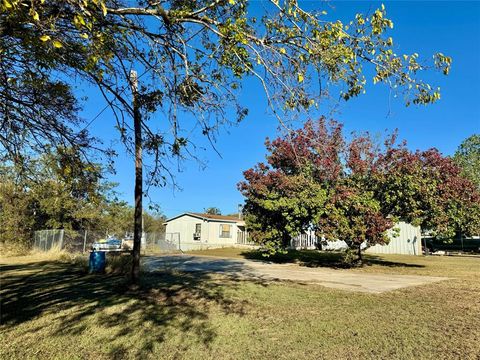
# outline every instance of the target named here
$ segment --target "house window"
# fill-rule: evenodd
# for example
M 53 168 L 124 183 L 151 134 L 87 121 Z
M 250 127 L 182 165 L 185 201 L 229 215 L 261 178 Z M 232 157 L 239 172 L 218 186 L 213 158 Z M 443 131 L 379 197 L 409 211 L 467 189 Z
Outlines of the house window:
M 220 226 L 220 238 L 231 238 L 231 231 L 232 225 L 222 224 Z
M 200 240 L 201 238 L 201 223 L 197 223 L 196 225 L 195 223 L 195 231 L 193 235 L 193 239 L 196 240 Z

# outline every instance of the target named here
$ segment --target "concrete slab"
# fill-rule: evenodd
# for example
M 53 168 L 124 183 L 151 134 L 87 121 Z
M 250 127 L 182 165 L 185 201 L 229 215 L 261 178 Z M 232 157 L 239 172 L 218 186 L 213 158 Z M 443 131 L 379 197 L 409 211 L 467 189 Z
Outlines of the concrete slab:
M 409 275 L 383 274 L 372 274 L 347 270 L 340 270 L 325 268 L 307 268 L 292 264 L 275 264 L 249 260 L 187 255 L 168 255 L 168 256 L 143 257 L 143 264 L 147 271 L 163 271 L 175 270 L 189 272 L 200 272 L 217 273 L 235 277 L 268 280 L 286 280 L 304 283 L 315 283 L 326 287 L 350 291 L 373 293 L 379 293 L 446 280 L 446 277 L 440 277 Z

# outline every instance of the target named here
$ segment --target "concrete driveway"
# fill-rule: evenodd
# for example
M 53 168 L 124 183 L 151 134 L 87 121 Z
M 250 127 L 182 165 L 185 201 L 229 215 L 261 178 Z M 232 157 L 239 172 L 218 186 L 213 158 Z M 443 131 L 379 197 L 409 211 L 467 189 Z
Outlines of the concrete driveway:
M 272 280 L 286 280 L 304 283 L 315 283 L 326 287 L 344 290 L 371 293 L 379 293 L 436 282 L 449 279 L 444 277 L 439 277 L 408 275 L 380 274 L 369 274 L 350 270 L 323 268 L 311 268 L 303 267 L 293 264 L 276 264 L 250 260 L 186 255 L 169 255 L 167 256 L 151 256 L 143 258 L 143 266 L 148 271 L 166 271 L 174 270 L 188 272 L 202 272 L 223 274 L 240 278 L 271 281 Z

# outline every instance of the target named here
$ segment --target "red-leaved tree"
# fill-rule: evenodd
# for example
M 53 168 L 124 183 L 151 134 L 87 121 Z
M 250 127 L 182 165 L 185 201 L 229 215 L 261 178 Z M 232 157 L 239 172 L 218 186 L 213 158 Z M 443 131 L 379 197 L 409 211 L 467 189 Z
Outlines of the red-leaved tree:
M 268 164 L 260 163 L 255 167 L 244 172 L 245 180 L 238 185 L 246 200 L 244 211 L 252 239 L 261 244 L 271 253 L 289 246 L 291 238 L 309 229 L 313 229 L 327 241 L 344 240 L 352 251 L 356 252 L 358 262 L 362 261 L 362 249 L 377 244 L 386 244 L 389 240 L 388 231 L 392 229 L 398 221 L 402 220 L 429 230 L 438 236 L 453 236 L 456 232 L 473 233 L 478 232 L 480 221 L 480 195 L 474 185 L 460 174 L 460 170 L 450 158 L 445 157 L 436 149 L 412 152 L 406 146 L 405 142 L 398 144 L 396 134 L 389 135 L 381 145 L 369 134 L 352 134 L 350 141 L 344 136 L 341 124 L 321 118 L 318 122 L 309 121 L 301 128 L 273 141 L 266 140 Z

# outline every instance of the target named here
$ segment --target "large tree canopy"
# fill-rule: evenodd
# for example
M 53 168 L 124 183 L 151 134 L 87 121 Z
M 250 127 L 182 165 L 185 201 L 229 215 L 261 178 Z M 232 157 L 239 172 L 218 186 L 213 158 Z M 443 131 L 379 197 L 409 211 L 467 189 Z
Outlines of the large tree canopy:
M 152 161 L 148 178 L 152 184 L 163 184 L 170 169 L 166 156 L 188 154 L 190 139 L 183 130 L 194 128 L 211 139 L 219 125 L 228 120 L 234 122 L 242 119 L 248 112 L 237 100 L 241 90 L 241 80 L 247 77 L 256 78 L 266 94 L 270 107 L 283 123 L 285 111 L 299 111 L 319 106 L 320 99 L 328 94 L 328 85 L 337 84 L 342 98 L 347 99 L 363 93 L 368 81 L 385 83 L 398 93 L 403 94 L 407 103 L 429 104 L 440 98 L 439 89 L 421 81 L 418 75 L 430 66 L 448 74 L 451 59 L 439 53 L 435 55 L 430 65 L 419 61 L 418 54 L 397 54 L 388 30 L 394 26 L 383 7 L 366 14 L 359 14 L 347 24 L 330 19 L 319 2 L 318 11 L 305 11 L 296 0 L 264 1 L 262 17 L 256 14 L 246 0 L 162 1 L 78 0 L 3 0 L 0 4 L 0 99 L 0 141 L 2 153 L 19 162 L 28 151 L 40 151 L 46 142 L 70 147 L 99 146 L 88 135 L 85 129 L 90 125 L 77 117 L 79 103 L 73 94 L 72 84 L 87 81 L 97 86 L 116 115 L 117 128 L 123 140 L 132 151 L 132 125 L 129 119 L 133 111 L 130 103 L 129 70 L 136 67 L 141 79 L 140 96 L 144 113 L 159 111 L 163 121 L 156 122 L 143 117 L 144 147 Z M 371 78 L 366 78 L 364 66 L 372 66 Z M 186 114 L 193 116 L 197 121 L 192 124 Z
M 272 252 L 288 247 L 291 238 L 309 229 L 314 229 L 318 236 L 330 241 L 343 240 L 361 256 L 361 247 L 389 243 L 388 231 L 393 229 L 396 222 L 402 220 L 418 225 L 439 237 L 451 237 L 458 231 L 468 235 L 476 234 L 480 228 L 480 193 L 473 183 L 461 175 L 461 171 L 451 158 L 445 157 L 435 149 L 411 152 L 404 143 L 397 144 L 395 134 L 388 136 L 381 145 L 369 134 L 353 134 L 349 141 L 343 134 L 341 125 L 333 121 L 329 124 L 323 117 L 319 122 L 307 121 L 305 126 L 273 141 L 267 140 L 267 164 L 262 163 L 244 172 L 245 179 L 238 187 L 247 200 L 244 209 L 252 238 Z

